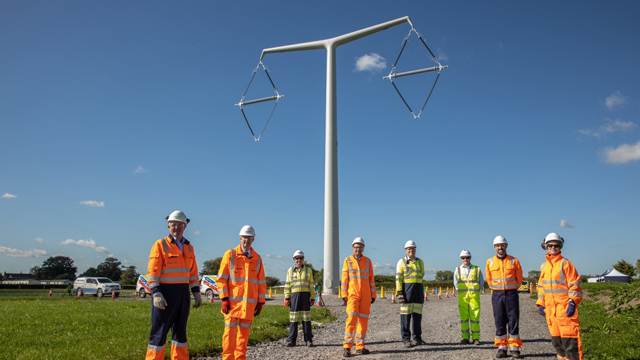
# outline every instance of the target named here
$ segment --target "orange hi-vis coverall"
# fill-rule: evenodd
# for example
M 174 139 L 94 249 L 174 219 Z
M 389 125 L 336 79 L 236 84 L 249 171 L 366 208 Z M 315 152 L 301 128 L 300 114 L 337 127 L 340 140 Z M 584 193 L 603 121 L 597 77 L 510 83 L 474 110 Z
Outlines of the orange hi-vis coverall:
M 372 299 L 376 299 L 376 290 L 373 270 L 373 266 L 370 259 L 363 255 L 358 262 L 353 254 L 344 260 L 342 271 L 341 286 L 341 293 L 343 297 L 347 297 L 347 315 L 344 338 L 343 347 L 351 349 L 355 344 L 358 351 L 365 347 L 365 339 L 368 326 L 368 321 Z
M 494 345 L 500 349 L 514 351 L 521 351 L 523 344 L 519 334 L 519 298 L 518 289 L 522 283 L 523 279 L 522 270 L 519 260 L 513 256 L 507 255 L 501 260 L 497 255 L 487 260 L 486 267 L 487 282 L 492 291 L 492 304 L 496 329 L 496 334 L 494 340 Z M 508 326 L 508 337 L 507 334 L 507 324 Z
M 152 314 L 151 318 L 152 324 L 146 356 L 146 360 L 155 360 L 164 359 L 165 355 L 166 339 L 170 328 L 172 333 L 171 360 L 188 360 L 187 334 L 186 330 L 190 304 L 190 291 L 199 291 L 198 269 L 193 247 L 188 240 L 184 239 L 182 252 L 173 237 L 168 236 L 163 239 L 157 240 L 151 249 L 147 275 L 147 280 L 153 293 L 161 292 L 167 303 L 165 309 L 161 310 L 152 305 Z
M 578 306 L 583 298 L 580 283 L 580 277 L 573 264 L 560 254 L 554 255 L 546 253 L 546 262 L 541 265 L 541 275 L 537 286 L 538 298 L 535 305 L 544 307 L 549 331 L 552 338 L 552 344 L 556 350 L 558 359 L 582 360 L 583 356 L 579 329 Z M 567 310 L 569 303 L 569 299 L 573 300 L 576 306 L 574 315 L 567 318 Z
M 231 305 L 229 313 L 224 315 L 225 325 L 222 342 L 222 360 L 242 360 L 246 359 L 247 346 L 256 305 L 265 303 L 266 285 L 264 267 L 260 257 L 252 247 L 248 258 L 243 253 L 242 246 L 238 244 L 236 248 L 226 251 L 222 259 L 219 272 L 219 276 L 216 282 L 221 301 L 229 300 Z

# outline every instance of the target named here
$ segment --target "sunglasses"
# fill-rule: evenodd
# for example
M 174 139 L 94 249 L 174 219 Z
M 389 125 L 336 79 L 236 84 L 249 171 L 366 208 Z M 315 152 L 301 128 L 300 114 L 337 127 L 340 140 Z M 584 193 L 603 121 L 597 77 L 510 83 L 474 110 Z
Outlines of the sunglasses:
M 298 258 L 294 258 L 294 260 L 304 260 L 304 258 L 302 257 L 296 257 Z
M 561 248 L 561 245 L 559 244 L 547 244 L 546 247 L 549 248 Z
M 470 257 L 461 257 L 462 260 L 470 259 Z

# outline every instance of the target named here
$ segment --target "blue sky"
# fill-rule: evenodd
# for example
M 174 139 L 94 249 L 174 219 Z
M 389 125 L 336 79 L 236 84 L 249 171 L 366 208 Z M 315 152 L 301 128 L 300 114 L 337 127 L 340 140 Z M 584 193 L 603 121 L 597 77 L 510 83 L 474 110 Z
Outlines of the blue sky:
M 342 1 L 307 2 L 287 1 L 237 3 L 216 1 L 169 2 L 17 1 L 0 0 L 0 227 L 0 272 L 26 272 L 52 255 L 72 256 L 81 273 L 111 255 L 145 273 L 151 243 L 167 234 L 165 216 L 179 208 L 192 219 L 185 234 L 194 244 L 199 265 L 238 244 L 238 231 L 244 223 L 256 227 L 255 249 L 264 257 L 267 275 L 283 278 L 294 251 L 301 248 L 317 269 L 323 266 L 325 79 L 326 52 L 321 50 L 268 55 L 263 59 L 282 98 L 260 142 L 255 143 L 237 106 L 264 48 L 330 38 L 408 15 L 446 68 L 421 119 L 414 119 L 383 75 L 387 75 L 410 28 L 407 23 L 340 47 L 337 54 L 340 228 L 340 259 L 350 254 L 351 239 L 361 235 L 378 274 L 391 274 L 407 239 L 415 240 L 432 278 L 436 270 L 457 267 L 459 251 L 469 248 L 477 265 L 493 255 L 492 238 L 502 234 L 511 243 L 507 251 L 520 259 L 525 272 L 539 268 L 544 253 L 538 245 L 548 232 L 558 232 L 567 240 L 564 252 L 582 274 L 600 274 L 621 258 L 634 263 L 640 256 L 640 138 L 639 3 L 634 1 L 492 2 Z M 396 80 L 413 109 L 420 108 L 435 76 L 431 73 Z M 413 35 L 398 64 L 398 72 L 434 65 Z M 245 107 L 254 128 L 259 131 L 273 102 Z M 274 93 L 260 71 L 246 99 Z

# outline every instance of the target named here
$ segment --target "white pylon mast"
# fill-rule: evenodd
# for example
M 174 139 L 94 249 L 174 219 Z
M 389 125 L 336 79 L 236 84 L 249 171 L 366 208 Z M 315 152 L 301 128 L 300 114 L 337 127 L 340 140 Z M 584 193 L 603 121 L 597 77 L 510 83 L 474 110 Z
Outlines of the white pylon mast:
M 337 148 L 337 107 L 336 84 L 336 51 L 339 46 L 406 22 L 413 26 L 410 17 L 406 16 L 401 18 L 373 26 L 329 39 L 270 48 L 262 50 L 260 61 L 267 54 L 271 53 L 327 49 L 326 86 L 326 126 L 325 149 L 325 200 L 324 223 L 324 271 L 323 294 L 338 294 L 338 288 L 340 284 L 339 253 L 339 226 Z

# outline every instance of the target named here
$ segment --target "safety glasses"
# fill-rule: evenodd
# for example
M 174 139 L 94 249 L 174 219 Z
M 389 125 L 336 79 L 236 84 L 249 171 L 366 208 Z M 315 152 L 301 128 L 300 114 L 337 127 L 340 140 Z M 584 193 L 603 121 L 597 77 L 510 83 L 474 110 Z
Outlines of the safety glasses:
M 470 259 L 470 257 L 461 257 L 462 260 L 466 260 Z
M 548 244 L 545 246 L 549 249 L 550 248 L 561 248 L 561 245 L 559 244 Z

